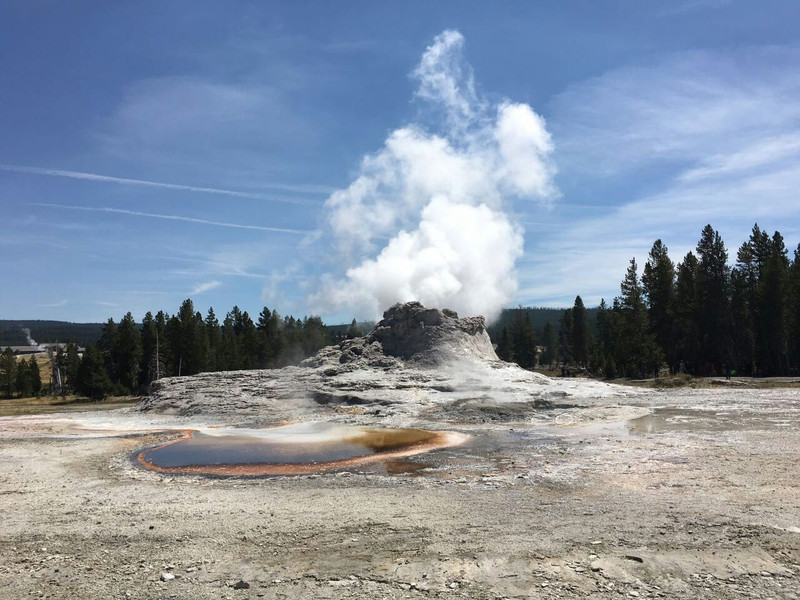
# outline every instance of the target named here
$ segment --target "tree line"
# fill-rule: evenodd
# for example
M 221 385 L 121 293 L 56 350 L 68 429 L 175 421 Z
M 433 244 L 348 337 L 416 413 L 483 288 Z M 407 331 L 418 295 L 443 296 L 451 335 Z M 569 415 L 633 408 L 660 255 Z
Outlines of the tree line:
M 31 356 L 28 360 L 22 359 L 18 360 L 11 348 L 6 348 L 0 355 L 0 397 L 12 397 L 15 393 L 23 397 L 39 396 L 42 392 L 43 387 L 40 370 L 35 357 Z
M 734 266 L 729 265 L 729 255 L 720 234 L 709 225 L 704 227 L 694 252 L 689 251 L 677 265 L 669 256 L 667 246 L 659 239 L 652 246 L 640 277 L 635 257 L 631 260 L 620 287 L 621 294 L 608 305 L 603 298 L 597 310 L 594 328 L 589 328 L 582 299 L 578 295 L 572 308 L 563 311 L 557 329 L 548 321 L 539 333 L 533 329 L 524 309 L 517 310 L 506 327 L 494 334 L 499 357 L 530 369 L 535 365 L 572 365 L 609 378 L 621 376 L 644 377 L 666 371 L 705 375 L 721 374 L 729 371 L 748 376 L 778 376 L 800 373 L 800 244 L 790 258 L 782 235 L 776 230 L 771 236 L 755 224 L 749 238 L 738 249 Z
M 87 344 L 81 357 L 76 344 L 71 343 L 59 349 L 54 360 L 62 380 L 61 394 L 73 393 L 93 398 L 144 393 L 152 381 L 162 377 L 212 371 L 278 368 L 298 363 L 335 340 L 326 325 L 316 316 L 299 319 L 292 316 L 281 317 L 278 312 L 264 307 L 254 322 L 248 312 L 235 307 L 220 321 L 211 307 L 205 317 L 195 309 L 191 299 L 186 299 L 173 316 L 161 310 L 155 316 L 149 311 L 139 325 L 128 311 L 117 324 L 112 317 L 103 325 L 99 340 L 93 344 Z M 4 395 L 36 395 L 43 390 L 18 386 L 15 355 L 9 349 L 10 357 L 3 353 L 0 369 Z M 354 322 L 340 337 L 360 333 Z M 7 381 L 10 370 L 14 371 L 13 384 Z

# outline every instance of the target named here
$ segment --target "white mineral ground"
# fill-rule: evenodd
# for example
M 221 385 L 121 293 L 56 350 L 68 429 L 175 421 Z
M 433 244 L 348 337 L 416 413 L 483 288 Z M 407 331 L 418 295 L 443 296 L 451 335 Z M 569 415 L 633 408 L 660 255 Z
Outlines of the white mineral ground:
M 280 370 L 218 373 L 163 380 L 136 408 L 0 419 L 0 597 L 225 598 L 623 598 L 800 598 L 800 390 L 739 388 L 644 390 L 579 379 L 550 379 L 497 361 L 480 319 L 464 319 L 411 304 L 393 308 L 370 336 L 328 348 L 299 367 Z M 145 471 L 130 458 L 138 451 L 194 431 L 215 435 L 310 421 L 364 427 L 411 427 L 470 436 L 466 443 L 376 465 L 352 466 L 349 471 L 270 478 L 210 478 Z

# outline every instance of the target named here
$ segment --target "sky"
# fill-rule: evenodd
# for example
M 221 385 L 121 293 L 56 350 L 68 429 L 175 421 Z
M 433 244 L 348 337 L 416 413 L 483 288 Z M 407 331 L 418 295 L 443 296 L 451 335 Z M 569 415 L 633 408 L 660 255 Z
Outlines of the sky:
M 504 306 L 571 306 L 577 294 L 590 306 L 619 295 L 619 284 L 632 257 L 642 266 L 655 239 L 662 239 L 676 263 L 693 248 L 707 222 L 721 233 L 732 260 L 754 224 L 781 232 L 791 250 L 800 240 L 800 4 L 791 0 L 570 1 L 217 2 L 193 1 L 121 3 L 0 1 L 0 319 L 55 319 L 87 323 L 163 310 L 173 314 L 188 296 L 203 314 L 211 305 L 220 316 L 236 305 L 255 316 L 264 306 L 297 316 L 320 314 L 328 324 L 375 318 L 393 302 L 410 299 L 491 318 Z

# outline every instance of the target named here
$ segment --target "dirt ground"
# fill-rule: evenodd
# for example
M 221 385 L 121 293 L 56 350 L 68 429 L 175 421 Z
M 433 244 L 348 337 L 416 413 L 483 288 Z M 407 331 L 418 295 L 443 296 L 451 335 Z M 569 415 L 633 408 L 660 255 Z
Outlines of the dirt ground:
M 644 390 L 641 397 L 600 399 L 592 406 L 546 410 L 526 415 L 477 407 L 471 412 L 428 411 L 406 425 L 470 434 L 469 443 L 361 471 L 260 479 L 172 477 L 142 470 L 131 462 L 132 452 L 176 434 L 160 432 L 167 422 L 123 408 L 99 412 L 0 418 L 0 598 L 431 598 L 800 598 L 800 389 Z M 172 417 L 175 429 L 188 422 Z

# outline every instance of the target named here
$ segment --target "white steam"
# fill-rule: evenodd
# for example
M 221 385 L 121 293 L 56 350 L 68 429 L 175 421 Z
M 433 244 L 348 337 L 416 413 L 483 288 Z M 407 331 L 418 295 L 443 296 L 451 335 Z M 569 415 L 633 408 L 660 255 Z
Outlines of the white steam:
M 491 321 L 514 295 L 517 285 L 513 266 L 523 251 L 523 232 L 504 212 L 510 199 L 546 201 L 558 194 L 552 181 L 555 170 L 549 159 L 553 147 L 543 119 L 527 105 L 505 101 L 491 106 L 476 93 L 471 68 L 462 60 L 463 36 L 456 31 L 445 31 L 427 48 L 412 75 L 418 83 L 416 94 L 438 118 L 440 131 L 434 133 L 415 123 L 391 132 L 380 152 L 363 157 L 358 178 L 347 188 L 333 193 L 326 203 L 328 221 L 342 264 L 351 265 L 342 276 L 326 275 L 321 289 L 311 300 L 322 310 L 346 307 L 363 317 L 376 317 L 389 306 L 400 301 L 418 300 L 427 306 L 451 308 L 465 315 L 483 314 Z
M 25 336 L 26 338 L 27 344 L 30 346 L 38 346 L 37 342 L 31 337 L 30 329 L 28 328 L 21 328 L 21 330 Z

